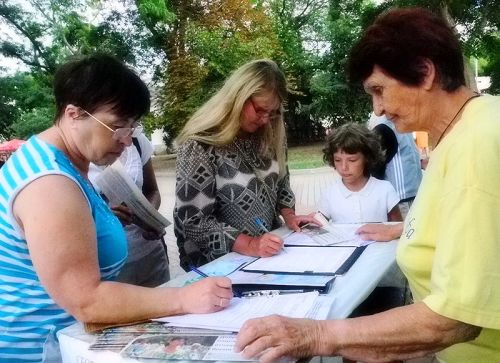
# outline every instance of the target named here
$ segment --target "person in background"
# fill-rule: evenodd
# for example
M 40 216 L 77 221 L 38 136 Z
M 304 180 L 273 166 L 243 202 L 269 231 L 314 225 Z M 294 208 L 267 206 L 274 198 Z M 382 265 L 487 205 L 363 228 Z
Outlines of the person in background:
M 88 179 L 89 164 L 106 165 L 113 163 L 132 142 L 132 135 L 139 119 L 148 112 L 150 104 L 148 89 L 136 74 L 122 63 L 109 55 L 91 55 L 65 64 L 58 68 L 54 78 L 54 90 L 56 105 L 54 124 L 46 130 L 32 137 L 14 153 L 0 170 L 0 328 L 0 361 L 59 362 L 61 358 L 56 336 L 57 331 L 77 321 L 95 323 L 124 323 L 162 316 L 192 312 L 203 313 L 217 311 L 228 305 L 232 295 L 230 280 L 224 277 L 204 279 L 182 288 L 148 288 L 111 281 L 117 276 L 127 257 L 127 241 L 121 223 L 93 188 Z
M 387 240 L 401 236 L 398 245 L 397 262 L 408 279 L 415 303 L 369 316 L 350 319 L 318 321 L 303 319 L 292 319 L 276 316 L 247 321 L 240 331 L 236 346 L 247 358 L 263 352 L 260 361 L 268 362 L 284 356 L 295 357 L 339 355 L 359 361 L 394 361 L 433 355 L 441 362 L 499 362 L 500 353 L 500 265 L 497 260 L 500 253 L 500 157 L 500 128 L 497 123 L 500 112 L 500 96 L 479 96 L 465 86 L 463 56 L 453 28 L 440 16 L 419 8 L 390 9 L 382 14 L 367 29 L 353 48 L 349 60 L 349 77 L 352 82 L 361 82 L 372 100 L 376 116 L 386 115 L 400 132 L 427 131 L 435 147 L 413 205 L 404 223 L 391 226 L 376 224 L 362 226 L 358 232 L 366 239 Z
M 388 180 L 394 187 L 398 193 L 400 198 L 399 207 L 403 216 L 406 216 L 414 200 L 422 178 L 420 155 L 413 137 L 412 133 L 400 133 L 396 130 L 394 125 L 385 115 L 378 117 L 373 113 L 368 122 L 370 128 L 378 134 L 382 140 L 382 144 L 393 145 L 386 147 L 386 162 L 385 167 L 381 176 L 384 180 Z
M 273 61 L 264 59 L 249 62 L 236 70 L 217 93 L 213 96 L 191 117 L 178 137 L 176 200 L 174 212 L 175 233 L 177 237 L 182 267 L 188 270 L 190 265 L 200 266 L 233 250 L 245 255 L 266 257 L 279 253 L 283 246 L 282 238 L 268 231 L 281 226 L 280 214 L 289 228 L 299 231 L 301 223 L 316 222 L 312 215 L 304 216 L 296 215 L 294 210 L 295 198 L 289 183 L 289 175 L 286 163 L 286 143 L 283 116 L 283 104 L 287 95 L 286 82 L 283 73 Z
M 128 246 L 128 258 L 116 279 L 116 281 L 147 287 L 155 287 L 168 281 L 170 276 L 166 248 L 162 240 L 162 235 L 144 228 L 136 224 L 133 214 L 126 205 L 110 205 L 111 209 L 119 219 L 124 227 L 127 236 Z M 133 144 L 125 148 L 119 159 L 127 174 L 142 192 L 146 198 L 157 210 L 160 206 L 161 198 L 152 163 L 153 145 L 141 131 L 137 128 L 133 138 Z M 91 163 L 89 171 L 89 178 L 97 190 L 95 181 L 103 169 Z
M 319 210 L 323 215 L 335 223 L 356 223 L 402 221 L 398 206 L 399 197 L 391 184 L 387 181 L 377 179 L 371 175 L 373 171 L 383 160 L 383 155 L 380 144 L 375 134 L 362 125 L 354 123 L 347 123 L 334 130 L 328 135 L 323 157 L 324 161 L 334 168 L 340 176 L 320 197 Z

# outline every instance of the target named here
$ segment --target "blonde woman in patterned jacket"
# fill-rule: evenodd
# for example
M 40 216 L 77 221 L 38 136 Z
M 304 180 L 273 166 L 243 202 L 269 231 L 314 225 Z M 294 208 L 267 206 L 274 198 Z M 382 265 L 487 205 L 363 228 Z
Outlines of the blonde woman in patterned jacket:
M 301 223 L 315 222 L 311 215 L 305 216 L 296 215 L 294 210 L 295 198 L 289 183 L 289 175 L 285 159 L 286 140 L 283 119 L 283 103 L 287 94 L 285 76 L 272 60 L 256 60 L 243 65 L 232 74 L 219 91 L 200 108 L 187 123 L 177 139 L 179 145 L 177 163 L 176 205 L 174 211 L 175 232 L 178 240 L 182 268 L 188 269 L 190 265 L 199 266 L 231 251 L 246 255 L 266 257 L 279 253 L 283 245 L 282 238 L 268 231 L 281 226 L 280 214 L 289 228 L 299 231 Z

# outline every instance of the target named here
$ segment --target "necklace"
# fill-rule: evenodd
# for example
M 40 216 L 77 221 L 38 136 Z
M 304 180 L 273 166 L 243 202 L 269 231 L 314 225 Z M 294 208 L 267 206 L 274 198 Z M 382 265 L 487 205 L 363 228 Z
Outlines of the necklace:
M 443 138 L 447 131 L 450 127 L 453 123 L 454 125 L 455 120 L 464 108 L 472 99 L 480 96 L 480 94 L 474 94 L 474 95 L 468 98 L 462 105 L 452 119 L 448 124 L 440 136 L 434 147 L 438 147 L 437 146 Z

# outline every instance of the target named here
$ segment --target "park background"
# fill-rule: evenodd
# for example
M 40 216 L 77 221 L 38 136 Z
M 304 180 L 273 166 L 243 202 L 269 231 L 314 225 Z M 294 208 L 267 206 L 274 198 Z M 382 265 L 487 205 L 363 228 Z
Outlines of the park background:
M 276 61 L 284 71 L 289 85 L 289 93 L 285 116 L 292 169 L 297 156 L 297 168 L 321 166 L 320 145 L 327 129 L 348 122 L 366 122 L 371 106 L 369 99 L 360 88 L 351 88 L 346 78 L 345 67 L 350 48 L 363 30 L 381 12 L 392 6 L 424 6 L 444 15 L 459 35 L 466 55 L 467 73 L 471 87 L 477 89 L 476 80 L 487 81 L 480 89 L 496 95 L 500 89 L 500 1 L 458 0 L 399 1 L 335 0 L 196 0 L 192 1 L 176 0 L 2 0 L 0 7 L 0 141 L 16 138 L 24 139 L 50 126 L 53 121 L 54 105 L 51 87 L 53 75 L 58 65 L 71 57 L 96 52 L 110 53 L 134 67 L 147 83 L 152 93 L 153 110 L 143 121 L 148 135 L 165 140 L 165 147 L 156 148 L 158 152 L 172 152 L 171 143 L 192 113 L 215 92 L 230 72 L 251 59 L 270 58 Z

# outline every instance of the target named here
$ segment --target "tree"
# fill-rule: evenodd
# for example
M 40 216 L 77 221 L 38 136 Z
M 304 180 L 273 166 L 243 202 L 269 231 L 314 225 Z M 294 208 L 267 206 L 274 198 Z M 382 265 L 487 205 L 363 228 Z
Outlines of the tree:
M 113 54 L 123 60 L 134 63 L 135 56 L 126 32 L 121 33 L 113 28 L 115 14 L 112 12 L 107 22 L 106 19 L 97 25 L 92 24 L 93 19 L 86 19 L 80 14 L 89 13 L 90 5 L 99 5 L 95 1 L 85 0 L 32 0 L 24 4 L 11 5 L 4 1 L 0 1 L 0 21 L 16 35 L 12 37 L 3 37 L 0 41 L 0 53 L 5 57 L 17 59 L 29 68 L 29 73 L 19 73 L 13 77 L 5 77 L 0 80 L 6 86 L 1 88 L 0 99 L 4 100 L 3 107 L 7 113 L 1 117 L 4 132 L 9 136 L 26 137 L 42 130 L 52 123 L 53 100 L 50 96 L 53 75 L 58 65 L 71 56 L 100 51 Z

